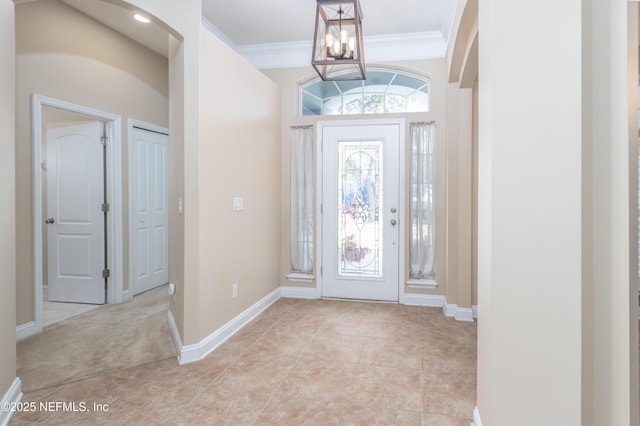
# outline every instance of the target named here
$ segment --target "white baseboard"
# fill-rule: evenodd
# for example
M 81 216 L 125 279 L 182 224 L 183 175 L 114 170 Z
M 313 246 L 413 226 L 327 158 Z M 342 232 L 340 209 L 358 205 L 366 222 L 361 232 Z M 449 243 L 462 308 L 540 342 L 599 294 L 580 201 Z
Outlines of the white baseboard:
M 278 300 L 281 296 L 281 289 L 279 287 L 237 316 L 197 344 L 183 345 L 179 336 L 175 322 L 171 323 L 173 316 L 169 317 L 170 324 L 178 352 L 178 363 L 182 365 L 202 360 L 209 354 L 270 306 Z
M 7 403 L 17 403 L 21 401 L 23 396 L 21 385 L 21 380 L 16 377 L 11 385 L 4 395 L 1 402 L 2 404 Z M 4 426 L 8 425 L 14 411 L 8 410 L 0 410 L 0 426 Z
M 478 307 L 474 305 L 470 308 L 461 308 L 454 304 L 448 304 L 445 296 L 439 295 L 413 294 L 409 293 L 404 295 L 404 304 L 415 306 L 442 307 L 444 312 L 445 316 L 454 318 L 459 321 L 467 321 L 471 322 L 478 317 Z
M 177 358 L 180 365 L 196 362 L 201 360 L 231 337 L 257 316 L 282 297 L 305 299 L 319 299 L 317 288 L 281 286 L 250 307 L 200 342 L 195 344 L 187 345 L 183 344 L 171 311 L 168 311 L 167 320 L 178 354 Z M 404 294 L 404 304 L 415 306 L 442 307 L 446 316 L 450 316 L 460 321 L 473 321 L 477 316 L 477 305 L 470 308 L 459 308 L 454 304 L 447 304 L 445 295 Z
M 130 289 L 125 289 L 127 290 L 123 290 L 122 295 L 122 302 L 125 302 L 131 300 L 132 298 Z
M 445 296 L 439 295 L 415 294 L 409 293 L 404 295 L 404 304 L 414 306 L 438 307 L 442 307 L 446 304 L 446 300 Z
M 16 341 L 20 341 L 39 333 L 43 330 L 38 328 L 35 321 L 32 321 L 27 323 L 16 326 Z
M 476 407 L 474 408 L 473 417 L 473 422 L 472 426 L 482 426 L 482 423 L 479 412 L 478 407 Z
M 167 320 L 171 335 L 173 339 L 176 348 L 177 356 L 178 361 L 180 361 L 180 355 L 182 352 L 183 346 L 181 338 L 174 318 L 170 309 L 169 308 L 167 315 Z
M 306 299 L 318 299 L 317 289 L 314 287 L 297 287 L 281 286 L 281 297 L 289 298 Z
M 455 304 L 446 304 L 444 307 L 444 312 L 445 316 L 454 318 L 459 321 L 473 322 L 474 318 L 474 312 L 472 308 L 463 308 L 459 307 Z

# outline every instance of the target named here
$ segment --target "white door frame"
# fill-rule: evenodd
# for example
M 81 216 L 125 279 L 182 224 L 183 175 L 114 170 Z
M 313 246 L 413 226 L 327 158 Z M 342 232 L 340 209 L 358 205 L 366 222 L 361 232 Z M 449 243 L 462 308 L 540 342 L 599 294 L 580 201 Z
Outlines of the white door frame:
M 42 238 L 43 208 L 42 167 L 41 149 L 43 144 L 42 137 L 42 108 L 46 106 L 91 117 L 108 123 L 109 141 L 107 145 L 107 200 L 109 200 L 111 214 L 107 215 L 108 265 L 111 273 L 107 283 L 107 303 L 119 303 L 123 301 L 123 216 L 122 193 L 121 118 L 120 116 L 33 93 L 32 98 L 32 156 L 33 200 L 33 229 L 34 261 L 33 265 L 34 281 L 34 287 L 35 327 L 29 335 L 42 332 L 43 314 L 43 276 L 42 271 L 43 253 Z
M 406 209 L 406 164 L 405 160 L 406 140 L 405 119 L 373 119 L 371 120 L 349 120 L 321 121 L 317 122 L 316 131 L 317 131 L 315 148 L 316 152 L 317 188 L 315 215 L 316 226 L 315 233 L 317 237 L 316 250 L 316 298 L 322 298 L 323 273 L 321 273 L 323 244 L 322 233 L 322 212 L 320 206 L 322 205 L 324 188 L 323 173 L 323 161 L 322 136 L 324 127 L 368 125 L 396 125 L 400 126 L 399 181 L 399 198 L 398 233 L 398 257 L 398 303 L 405 304 L 404 280 L 405 270 L 405 235 L 406 229 L 405 225 Z
M 124 293 L 124 301 L 129 300 L 133 298 L 134 294 L 135 271 L 134 264 L 135 251 L 133 250 L 135 237 L 134 229 L 133 225 L 136 219 L 136 213 L 133 207 L 135 205 L 134 192 L 132 188 L 133 176 L 134 176 L 133 163 L 131 160 L 134 156 L 134 146 L 133 142 L 134 138 L 134 127 L 154 132 L 163 133 L 169 135 L 169 129 L 157 125 L 134 119 L 128 119 L 128 138 L 129 142 L 128 147 L 128 171 L 129 181 L 128 186 L 129 198 L 129 236 L 129 288 Z

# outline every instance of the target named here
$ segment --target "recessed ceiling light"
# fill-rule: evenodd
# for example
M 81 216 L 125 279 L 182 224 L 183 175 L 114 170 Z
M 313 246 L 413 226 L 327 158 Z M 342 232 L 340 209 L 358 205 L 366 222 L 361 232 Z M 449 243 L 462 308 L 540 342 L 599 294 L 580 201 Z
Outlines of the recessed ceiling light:
M 144 23 L 150 23 L 150 20 L 144 16 L 143 16 L 139 14 L 134 14 L 134 18 L 138 21 Z

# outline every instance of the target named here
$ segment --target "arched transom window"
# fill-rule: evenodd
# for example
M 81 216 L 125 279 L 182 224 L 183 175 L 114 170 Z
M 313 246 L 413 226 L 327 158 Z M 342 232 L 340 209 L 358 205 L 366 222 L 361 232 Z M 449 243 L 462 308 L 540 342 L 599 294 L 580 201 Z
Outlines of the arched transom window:
M 375 69 L 367 71 L 367 80 L 324 81 L 320 79 L 314 80 L 300 87 L 300 115 L 335 115 L 414 112 L 424 112 L 429 110 L 429 79 L 402 71 Z

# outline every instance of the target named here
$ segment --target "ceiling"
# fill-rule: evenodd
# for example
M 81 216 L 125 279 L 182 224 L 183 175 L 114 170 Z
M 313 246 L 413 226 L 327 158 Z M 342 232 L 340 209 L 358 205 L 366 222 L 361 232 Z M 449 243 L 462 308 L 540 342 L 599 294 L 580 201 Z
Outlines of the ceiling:
M 313 36 L 316 4 L 315 0 L 245 0 L 236 2 L 213 0 L 203 0 L 203 16 L 237 45 L 248 45 L 264 43 L 279 43 L 311 40 Z M 363 14 L 363 31 L 366 36 L 379 36 L 383 35 L 440 31 L 447 40 L 457 0 L 396 0 L 392 2 L 377 0 L 360 0 Z
M 277 52 L 277 58 L 286 66 L 295 66 L 303 58 L 306 63 L 313 36 L 316 2 L 312 0 L 249 0 L 235 1 L 203 0 L 203 23 L 242 55 L 259 67 L 269 67 L 260 61 L 260 55 L 273 58 L 273 52 Z M 415 56 L 417 52 L 424 57 L 442 57 L 446 51 L 457 0 L 397 0 L 390 2 L 375 0 L 360 0 L 363 13 L 363 32 L 365 36 L 365 46 L 372 46 L 374 54 L 367 57 L 379 60 L 404 59 L 388 55 L 396 50 L 397 43 Z M 142 24 L 134 20 L 131 11 L 99 0 L 61 0 L 66 4 L 167 57 L 167 32 L 156 24 Z M 293 58 L 292 46 L 296 46 L 299 59 L 286 59 L 289 50 Z M 375 48 L 382 43 L 380 53 L 376 56 Z

